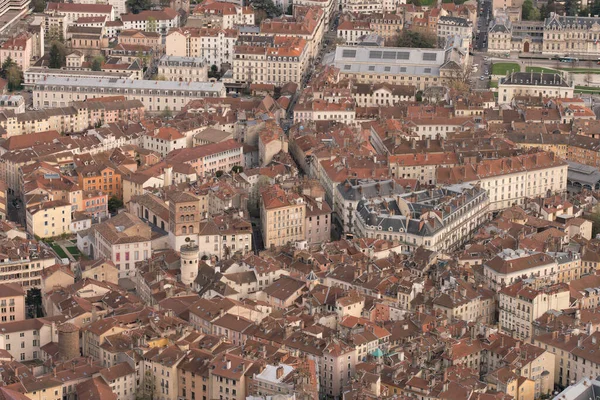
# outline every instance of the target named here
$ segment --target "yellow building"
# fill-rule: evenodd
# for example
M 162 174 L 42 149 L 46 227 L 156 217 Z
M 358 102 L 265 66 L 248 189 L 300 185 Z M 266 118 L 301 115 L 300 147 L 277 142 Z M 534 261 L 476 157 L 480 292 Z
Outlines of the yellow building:
M 264 188 L 261 192 L 260 210 L 263 241 L 266 248 L 272 246 L 280 246 L 289 242 L 305 240 L 305 227 L 306 205 L 303 198 L 295 193 L 283 190 L 279 185 Z
M 51 201 L 40 204 L 27 210 L 26 215 L 27 231 L 31 234 L 42 238 L 53 237 L 70 233 L 71 215 L 71 203 L 61 200 Z

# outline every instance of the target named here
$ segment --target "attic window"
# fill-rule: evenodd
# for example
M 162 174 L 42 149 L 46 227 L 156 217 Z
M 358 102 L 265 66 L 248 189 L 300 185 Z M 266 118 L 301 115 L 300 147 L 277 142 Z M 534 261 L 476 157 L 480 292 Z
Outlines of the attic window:
M 369 66 L 368 69 L 370 71 L 374 71 L 375 70 L 375 66 Z
M 391 71 L 391 67 L 388 66 L 384 68 L 385 73 L 386 72 L 390 72 Z
M 351 69 L 351 65 L 344 65 L 344 70 L 350 70 Z

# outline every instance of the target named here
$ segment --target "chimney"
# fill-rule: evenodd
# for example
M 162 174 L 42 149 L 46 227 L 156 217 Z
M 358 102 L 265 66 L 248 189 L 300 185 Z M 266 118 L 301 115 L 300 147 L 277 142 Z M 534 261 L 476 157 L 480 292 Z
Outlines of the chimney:
M 276 370 L 276 379 L 281 379 L 283 377 L 284 369 L 282 366 L 278 366 Z
M 229 370 L 231 369 L 231 360 L 227 360 L 226 363 L 226 369 Z

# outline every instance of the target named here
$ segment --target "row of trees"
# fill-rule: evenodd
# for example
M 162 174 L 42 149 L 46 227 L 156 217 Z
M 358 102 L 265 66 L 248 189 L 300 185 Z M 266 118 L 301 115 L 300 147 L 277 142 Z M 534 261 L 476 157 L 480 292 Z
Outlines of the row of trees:
M 396 43 L 398 47 L 428 48 L 435 48 L 437 44 L 437 39 L 435 35 L 425 33 L 421 33 L 413 31 L 408 31 L 406 30 L 401 32 L 398 38 Z

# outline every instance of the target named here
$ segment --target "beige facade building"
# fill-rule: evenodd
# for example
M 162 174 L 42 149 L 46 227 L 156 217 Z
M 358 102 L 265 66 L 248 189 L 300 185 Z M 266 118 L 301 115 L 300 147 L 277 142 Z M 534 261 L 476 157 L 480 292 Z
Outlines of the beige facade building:
M 270 187 L 265 188 L 261 191 L 260 208 L 261 222 L 263 241 L 266 248 L 273 246 L 280 246 L 289 242 L 305 240 L 305 232 L 306 204 L 303 197 L 283 189 L 278 184 Z
M 542 289 L 536 289 L 520 281 L 510 286 L 503 288 L 499 291 L 499 304 L 500 312 L 499 321 L 500 327 L 503 331 L 511 334 L 512 336 L 523 340 L 531 338 L 533 331 L 532 322 L 550 310 L 559 311 L 570 307 L 569 287 L 565 284 L 558 284 L 546 287 Z
M 27 231 L 31 234 L 43 238 L 54 237 L 70 233 L 71 215 L 71 203 L 61 200 L 42 203 L 37 206 L 27 209 L 26 213 Z
M 203 58 L 209 66 L 216 65 L 219 69 L 224 63 L 232 64 L 234 53 L 234 47 L 239 34 L 237 29 L 203 28 L 189 28 L 172 29 L 166 37 L 166 54 L 171 56 Z
M 0 322 L 21 321 L 26 319 L 25 298 L 25 292 L 21 285 L 14 283 L 0 283 Z
M 24 71 L 28 70 L 31 64 L 31 61 L 33 49 L 33 42 L 32 37 L 29 33 L 25 32 L 17 36 L 8 40 L 1 45 L 0 46 L 0 63 L 4 63 L 9 58 Z
M 290 82 L 300 84 L 307 69 L 310 52 L 305 39 L 295 37 L 275 36 L 272 40 L 272 44 L 266 46 L 262 45 L 240 45 L 235 47 L 232 64 L 233 68 L 233 80 L 238 83 L 272 84 L 278 87 Z
M 515 96 L 532 96 L 536 97 L 541 96 L 555 98 L 572 98 L 574 91 L 574 84 L 569 79 L 558 73 L 522 72 L 515 72 L 500 81 L 498 87 L 498 100 L 499 104 L 510 104 L 514 100 Z
M 204 82 L 208 81 L 208 68 L 203 58 L 170 56 L 166 55 L 158 61 L 158 76 L 168 81 L 191 82 Z

